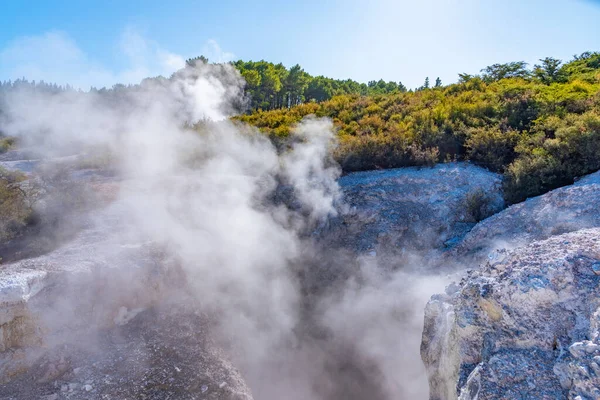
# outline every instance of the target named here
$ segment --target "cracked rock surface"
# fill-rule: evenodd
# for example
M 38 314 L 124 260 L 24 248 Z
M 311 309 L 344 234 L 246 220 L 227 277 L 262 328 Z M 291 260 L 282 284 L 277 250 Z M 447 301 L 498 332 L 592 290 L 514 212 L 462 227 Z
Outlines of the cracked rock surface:
M 445 294 L 435 295 L 427 305 L 421 349 L 422 358 L 427 368 L 430 385 L 430 400 L 538 399 L 595 399 L 600 397 L 600 228 L 591 228 L 555 236 L 509 251 L 500 260 L 492 260 L 467 274 L 459 285 L 450 285 Z

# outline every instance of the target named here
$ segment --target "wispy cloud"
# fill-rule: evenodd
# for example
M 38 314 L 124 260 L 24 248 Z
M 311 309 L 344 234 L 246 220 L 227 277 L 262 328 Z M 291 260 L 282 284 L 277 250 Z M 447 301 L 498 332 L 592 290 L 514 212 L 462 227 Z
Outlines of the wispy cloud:
M 208 40 L 203 48 L 203 55 L 208 58 L 210 62 L 221 63 L 228 62 L 234 60 L 235 56 L 233 53 L 227 52 L 221 49 L 220 45 L 213 39 Z
M 111 86 L 117 83 L 137 83 L 146 78 L 160 75 L 168 76 L 185 65 L 185 57 L 169 51 L 156 42 L 147 38 L 134 28 L 130 27 L 124 30 L 118 42 L 116 55 L 125 60 L 125 66 L 121 68 L 112 68 L 92 59 L 67 33 L 60 31 L 51 31 L 39 35 L 19 37 L 11 41 L 7 46 L 0 50 L 0 80 L 25 78 L 31 80 L 51 82 L 63 85 L 69 84 L 77 88 L 87 89 L 91 86 L 98 87 Z M 233 54 L 223 51 L 215 40 L 209 40 L 204 46 L 203 51 L 213 62 L 225 62 L 233 59 Z

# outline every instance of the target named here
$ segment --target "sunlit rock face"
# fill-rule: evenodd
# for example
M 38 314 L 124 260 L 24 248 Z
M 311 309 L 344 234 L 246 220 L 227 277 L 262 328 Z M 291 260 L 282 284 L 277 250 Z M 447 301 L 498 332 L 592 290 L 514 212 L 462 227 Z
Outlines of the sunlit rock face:
M 551 399 L 562 398 L 576 399 L 599 398 L 600 346 L 600 229 L 594 228 L 554 236 L 507 252 L 503 259 L 489 262 L 477 269 L 469 272 L 459 285 L 451 285 L 444 294 L 433 296 L 426 309 L 421 354 L 428 371 L 430 386 L 430 400 L 458 400 L 512 398 Z
M 322 233 L 325 239 L 364 254 L 390 251 L 396 254 L 413 251 L 423 253 L 448 249 L 457 244 L 478 220 L 502 210 L 504 203 L 501 191 L 501 176 L 467 163 L 448 163 L 432 167 L 410 168 L 352 173 L 342 177 L 339 181 L 347 207 Z
M 509 207 L 501 212 L 477 224 L 453 250 L 450 255 L 463 257 L 468 256 L 472 257 L 475 263 L 485 261 L 489 255 L 492 259 L 502 256 L 493 250 L 520 246 L 535 240 L 545 239 L 554 235 L 575 231 L 579 229 L 596 227 L 600 226 L 600 214 L 598 210 L 600 206 L 600 171 L 584 177 L 573 185 L 559 188 L 540 196 L 535 197 Z
M 443 256 L 448 260 L 461 260 L 474 269 L 460 283 L 449 286 L 444 294 L 434 296 L 427 306 L 421 352 L 428 371 L 432 399 L 539 398 L 599 398 L 597 374 L 600 354 L 596 352 L 598 330 L 597 316 L 600 255 L 598 247 L 600 219 L 600 173 L 594 173 L 583 178 L 576 183 L 514 205 L 478 223 L 457 246 Z

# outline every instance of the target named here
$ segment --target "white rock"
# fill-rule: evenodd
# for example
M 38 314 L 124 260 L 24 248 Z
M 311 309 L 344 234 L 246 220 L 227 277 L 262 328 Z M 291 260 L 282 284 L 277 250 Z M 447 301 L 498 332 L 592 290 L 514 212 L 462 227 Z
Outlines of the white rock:
M 112 320 L 116 325 L 121 326 L 125 325 L 141 312 L 144 311 L 144 308 L 137 308 L 130 310 L 127 309 L 127 307 L 121 306 L 118 311 L 117 316 Z

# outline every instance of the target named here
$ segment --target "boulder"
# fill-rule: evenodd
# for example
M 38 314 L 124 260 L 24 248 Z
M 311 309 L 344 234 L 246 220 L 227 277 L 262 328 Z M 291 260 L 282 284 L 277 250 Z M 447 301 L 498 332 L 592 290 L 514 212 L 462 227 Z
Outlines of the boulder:
M 533 241 L 547 238 L 551 236 L 586 228 L 599 227 L 600 223 L 600 172 L 596 172 L 585 177 L 572 185 L 556 189 L 543 195 L 535 197 L 509 207 L 477 224 L 451 252 L 450 256 L 472 256 L 475 263 L 484 261 L 488 255 L 493 258 L 500 256 L 493 251 L 500 249 L 517 247 Z
M 430 386 L 430 400 L 518 399 L 592 399 L 600 396 L 600 228 L 592 228 L 554 236 L 506 252 L 502 258 L 489 261 L 478 269 L 469 271 L 459 285 L 450 285 L 444 294 L 433 296 L 426 308 L 421 354 L 427 369 Z
M 351 173 L 339 179 L 339 184 L 342 190 L 344 207 L 339 215 L 331 221 L 319 234 L 321 240 L 343 248 L 351 249 L 358 253 L 373 254 L 383 251 L 402 253 L 408 251 L 428 252 L 451 248 L 482 218 L 502 210 L 504 205 L 501 189 L 501 176 L 467 163 L 446 163 L 433 167 L 409 168 Z

